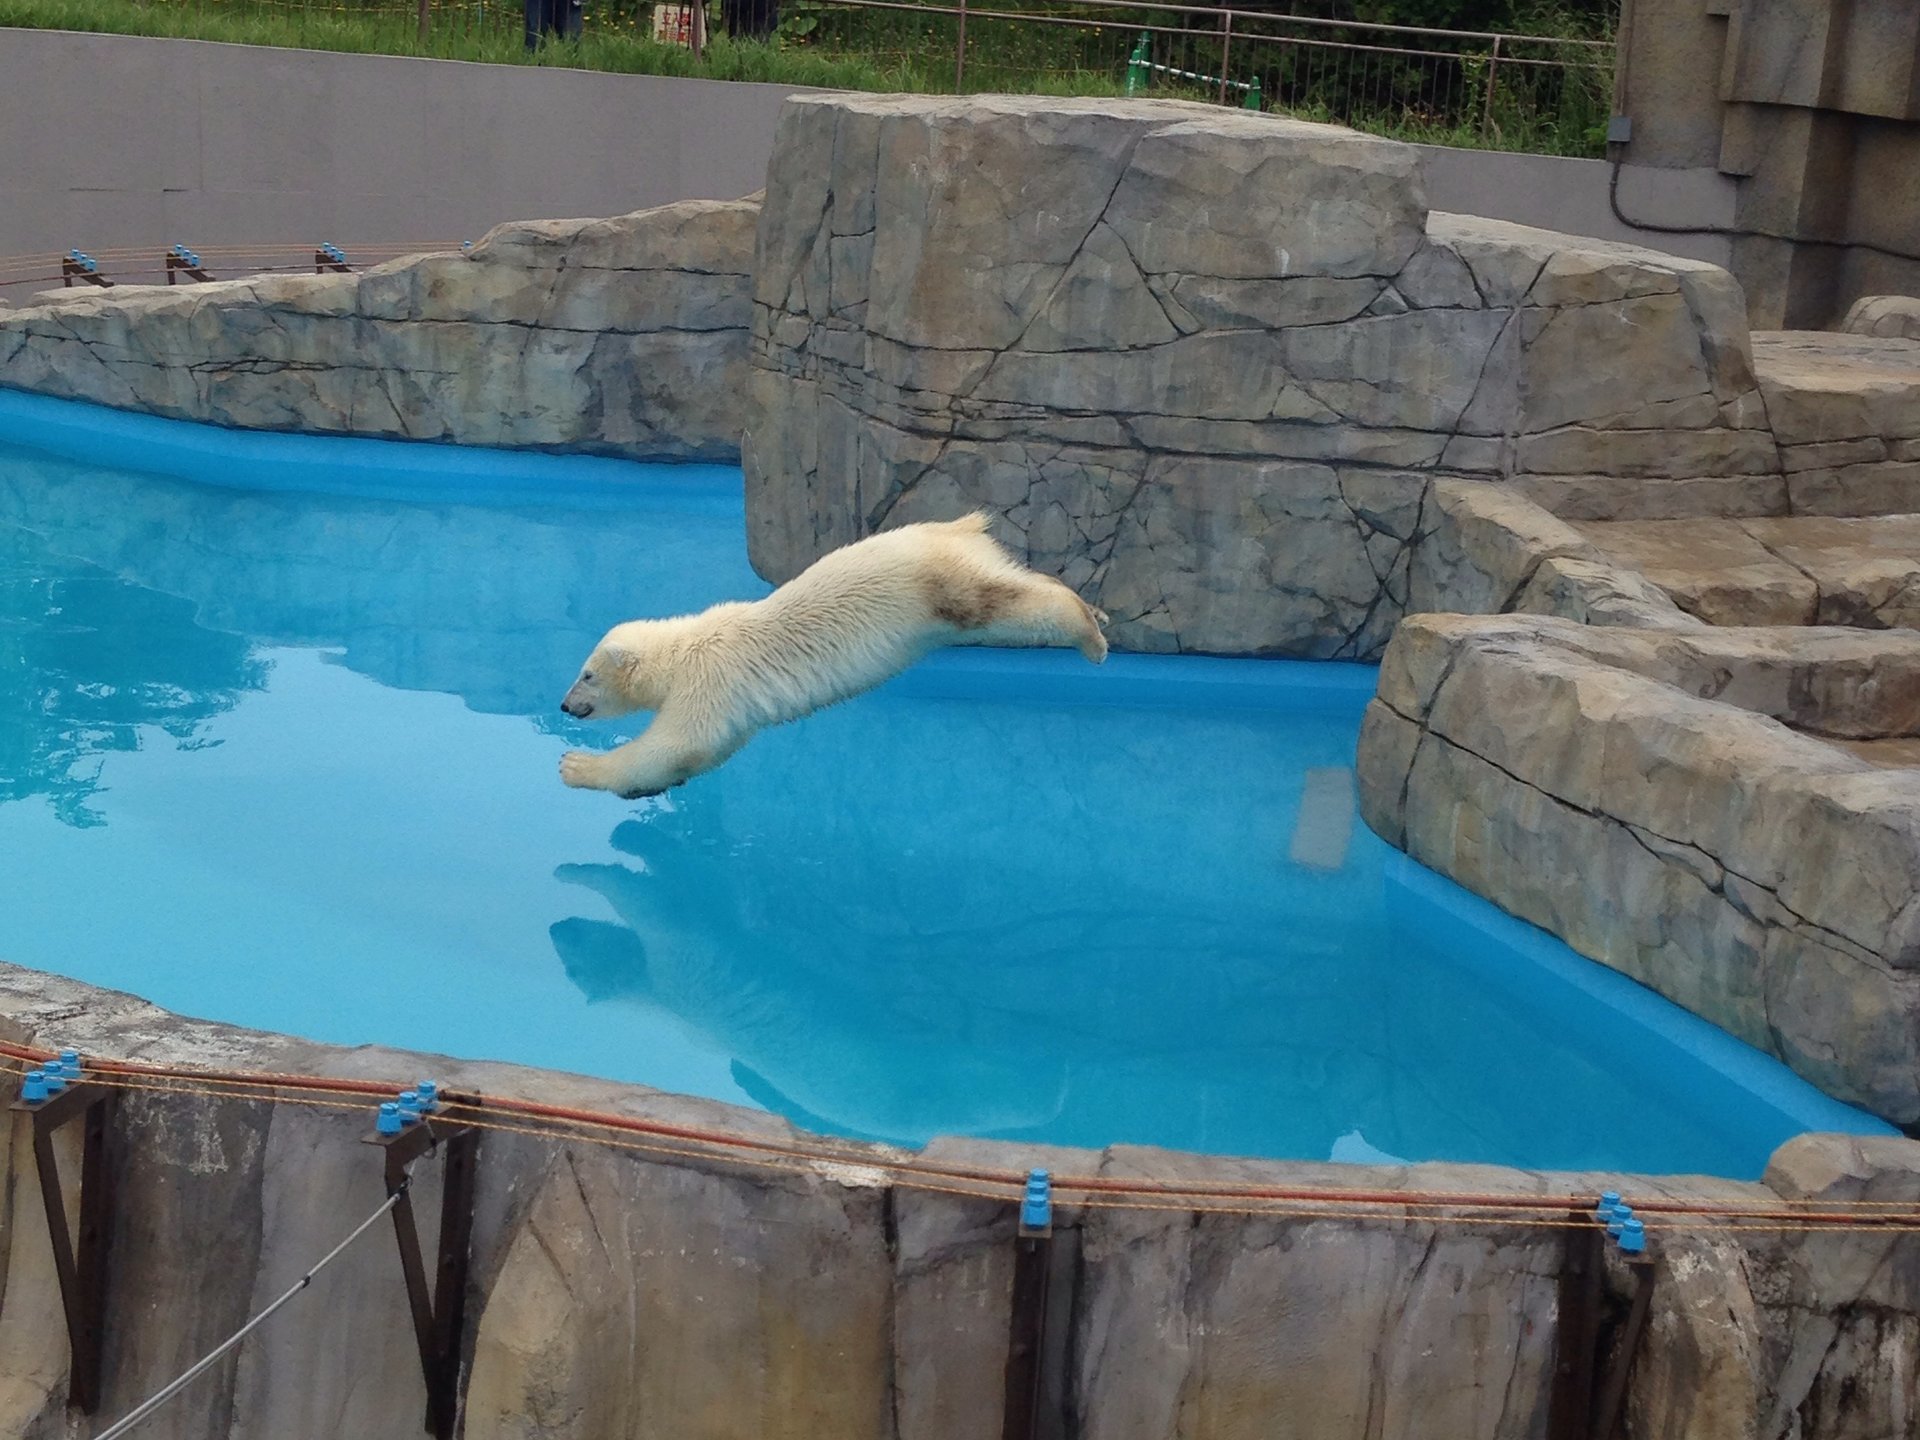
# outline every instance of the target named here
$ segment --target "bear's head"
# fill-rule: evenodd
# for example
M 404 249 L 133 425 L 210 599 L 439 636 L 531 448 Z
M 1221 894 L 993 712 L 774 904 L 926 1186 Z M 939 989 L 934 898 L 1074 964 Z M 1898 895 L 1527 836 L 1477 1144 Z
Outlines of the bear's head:
M 562 711 L 576 718 L 617 718 L 639 709 L 658 710 L 663 697 L 652 692 L 660 687 L 649 684 L 646 657 L 653 647 L 649 643 L 648 622 L 628 622 L 608 631 L 584 663 L 581 672 L 561 703 Z

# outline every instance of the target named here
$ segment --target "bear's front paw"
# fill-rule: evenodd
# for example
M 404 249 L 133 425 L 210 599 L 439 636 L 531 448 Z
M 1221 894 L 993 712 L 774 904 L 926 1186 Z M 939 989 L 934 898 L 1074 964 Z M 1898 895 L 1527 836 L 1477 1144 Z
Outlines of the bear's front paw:
M 560 777 L 567 786 L 578 788 L 601 788 L 599 758 L 590 752 L 570 751 L 562 755 L 559 766 Z

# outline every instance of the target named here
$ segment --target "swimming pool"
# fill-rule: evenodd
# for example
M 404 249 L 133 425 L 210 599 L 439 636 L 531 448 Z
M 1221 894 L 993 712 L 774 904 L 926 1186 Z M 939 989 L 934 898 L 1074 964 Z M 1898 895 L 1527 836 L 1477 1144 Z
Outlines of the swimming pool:
M 939 1133 L 1306 1158 L 1476 1160 L 1528 1166 L 1757 1176 L 1773 1146 L 1803 1128 L 1887 1131 L 1712 1028 L 1407 861 L 1369 834 L 1352 809 L 1351 752 L 1374 672 L 1362 666 L 1121 655 L 1097 670 L 1070 653 L 947 651 L 877 693 L 760 737 L 719 771 L 654 800 L 629 803 L 559 785 L 557 755 L 635 731 L 568 721 L 556 707 L 579 662 L 609 623 L 765 592 L 744 561 L 738 472 L 217 431 L 0 392 L 0 856 L 0 958 L 142 995 L 172 1010 L 344 1044 L 376 1043 L 566 1069 L 763 1107 L 825 1132 L 917 1144 Z

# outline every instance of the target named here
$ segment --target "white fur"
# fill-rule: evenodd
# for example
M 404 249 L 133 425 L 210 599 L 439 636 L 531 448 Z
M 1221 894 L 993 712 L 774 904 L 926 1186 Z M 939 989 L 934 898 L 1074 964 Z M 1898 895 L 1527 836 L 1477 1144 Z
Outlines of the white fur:
M 642 709 L 657 712 L 651 726 L 636 740 L 605 754 L 570 752 L 561 760 L 561 777 L 570 786 L 610 790 L 628 797 L 658 792 L 723 763 L 761 728 L 792 720 L 875 687 L 943 644 L 1074 645 L 1097 664 L 1107 654 L 1100 615 L 1060 582 L 1025 569 L 986 534 L 987 516 L 977 514 L 957 521 L 902 526 L 833 551 L 761 601 L 725 603 L 692 616 L 627 622 L 607 632 L 562 704 L 571 712 L 606 718 Z

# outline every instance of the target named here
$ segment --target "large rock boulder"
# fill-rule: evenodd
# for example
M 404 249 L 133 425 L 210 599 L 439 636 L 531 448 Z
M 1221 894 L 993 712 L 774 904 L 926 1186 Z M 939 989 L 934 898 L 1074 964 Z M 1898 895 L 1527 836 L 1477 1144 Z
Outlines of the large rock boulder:
M 1751 371 L 1739 292 L 1725 272 L 1695 262 L 1493 222 L 1428 214 L 1411 148 L 1333 127 L 1168 101 L 815 96 L 790 99 L 780 125 L 754 268 L 755 423 L 745 449 L 752 559 L 766 577 L 783 581 L 827 550 L 889 525 L 986 506 L 1002 539 L 1112 614 L 1116 641 L 1134 649 L 1348 657 L 1374 656 L 1409 603 L 1411 551 L 1426 527 L 1433 478 L 1532 476 L 1545 495 L 1559 482 L 1657 489 L 1706 474 L 1780 487 Z

